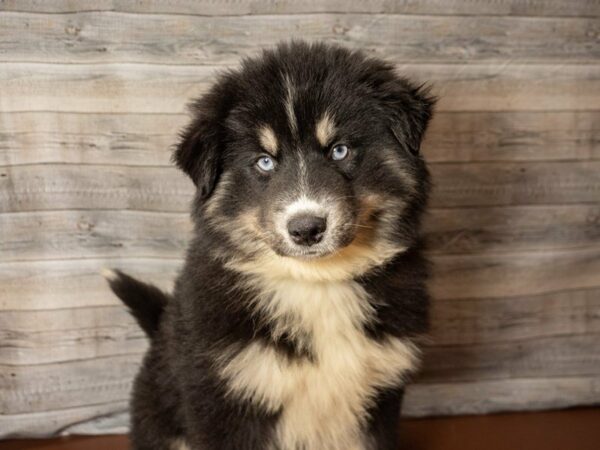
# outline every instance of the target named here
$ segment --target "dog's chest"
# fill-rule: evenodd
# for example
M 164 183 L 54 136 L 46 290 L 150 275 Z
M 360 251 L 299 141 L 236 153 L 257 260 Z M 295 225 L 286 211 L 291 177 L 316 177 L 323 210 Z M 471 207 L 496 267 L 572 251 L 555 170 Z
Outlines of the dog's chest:
M 417 357 L 415 346 L 408 341 L 391 337 L 379 342 L 368 337 L 363 330 L 364 324 L 372 318 L 372 310 L 367 300 L 367 294 L 357 282 L 320 282 L 279 281 L 263 285 L 257 307 L 272 320 L 275 334 L 285 333 L 307 344 L 315 357 L 314 361 L 289 359 L 266 343 L 254 342 L 235 354 L 223 367 L 223 373 L 232 392 L 250 400 L 272 411 L 282 411 L 276 433 L 276 448 L 291 449 L 301 448 L 364 449 L 362 427 L 378 389 L 400 384 L 405 373 L 414 367 Z

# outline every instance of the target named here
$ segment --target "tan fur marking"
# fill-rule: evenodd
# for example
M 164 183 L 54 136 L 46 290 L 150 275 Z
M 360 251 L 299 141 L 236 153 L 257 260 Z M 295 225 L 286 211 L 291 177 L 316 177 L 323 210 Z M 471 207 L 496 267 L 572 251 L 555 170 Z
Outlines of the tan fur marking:
M 260 404 L 272 411 L 282 408 L 282 415 L 277 429 L 278 449 L 310 448 L 325 448 L 333 450 L 346 450 L 359 447 L 357 443 L 362 442 L 361 427 L 367 418 L 367 411 L 378 388 L 387 387 L 400 383 L 407 372 L 415 368 L 418 357 L 417 348 L 409 341 L 390 337 L 380 343 L 366 337 L 361 327 L 373 314 L 364 289 L 355 281 L 313 282 L 256 277 L 250 283 L 261 292 L 255 307 L 262 310 L 275 321 L 276 327 L 292 336 L 307 332 L 312 338 L 311 346 L 316 357 L 316 363 L 291 361 L 263 343 L 255 342 L 241 350 L 233 349 L 234 356 L 222 367 L 222 376 L 227 380 L 231 392 Z
M 286 93 L 286 97 L 284 101 L 287 116 L 291 132 L 296 137 L 298 133 L 297 119 L 295 114 L 294 107 L 296 92 L 291 79 L 288 74 L 284 75 L 284 80 Z
M 230 391 L 258 404 L 271 412 L 275 412 L 281 407 L 283 398 L 288 395 L 291 387 L 287 384 L 293 381 L 287 378 L 283 368 L 281 358 L 272 347 L 268 347 L 258 342 L 254 342 L 243 349 L 232 349 L 222 358 L 223 364 L 221 373 L 223 377 L 229 380 L 229 387 Z
M 171 442 L 169 450 L 191 450 L 191 449 L 187 444 L 183 438 L 178 438 Z
M 116 281 L 119 277 L 118 275 L 114 270 L 106 268 L 101 268 L 100 273 L 108 282 Z
M 272 155 L 276 157 L 278 150 L 278 141 L 276 136 L 272 128 L 266 125 L 263 126 L 258 129 L 258 135 L 261 146 Z
M 231 178 L 231 172 L 226 172 L 222 174 L 222 175 L 220 180 L 214 190 L 211 197 L 208 200 L 205 205 L 205 209 L 207 217 L 213 217 L 220 206 L 222 202 L 228 194 L 230 189 L 233 184 Z
M 239 257 L 245 261 L 249 259 L 251 255 L 263 255 L 273 252 L 263 236 L 258 225 L 258 208 L 249 208 L 238 213 L 236 217 L 232 219 L 223 217 L 220 215 L 214 215 L 209 217 L 211 225 L 225 231 L 229 239 L 239 250 Z M 235 266 L 237 259 L 232 260 L 230 254 L 223 253 L 217 248 L 211 252 L 212 256 L 220 260 L 227 266 Z
M 383 156 L 383 162 L 391 171 L 395 175 L 413 192 L 417 191 L 416 190 L 416 181 L 415 177 L 411 174 L 403 164 L 401 159 L 394 150 L 387 149 Z
M 333 121 L 328 112 L 325 112 L 321 119 L 317 122 L 316 127 L 316 136 L 321 146 L 325 147 L 331 143 L 330 141 L 335 133 L 335 126 Z

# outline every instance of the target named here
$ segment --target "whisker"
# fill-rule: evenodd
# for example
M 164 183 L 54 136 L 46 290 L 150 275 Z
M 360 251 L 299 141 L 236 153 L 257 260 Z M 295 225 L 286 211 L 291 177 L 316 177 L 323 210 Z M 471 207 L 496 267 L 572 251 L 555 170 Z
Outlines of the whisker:
M 354 224 L 350 225 L 357 228 L 374 229 L 374 227 L 372 226 L 356 224 Z
M 352 225 L 356 227 L 369 228 L 374 228 L 373 226 L 369 225 L 358 224 L 354 224 Z

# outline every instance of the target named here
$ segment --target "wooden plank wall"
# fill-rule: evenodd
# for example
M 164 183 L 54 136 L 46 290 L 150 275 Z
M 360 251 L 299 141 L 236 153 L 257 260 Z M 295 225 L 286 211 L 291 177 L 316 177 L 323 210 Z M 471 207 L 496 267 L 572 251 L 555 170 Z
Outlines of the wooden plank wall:
M 349 0 L 234 0 L 164 1 L 90 0 L 72 1 L 0 0 L 0 436 L 49 434 L 67 430 L 122 431 L 131 380 L 146 344 L 140 331 L 108 291 L 97 271 L 104 266 L 118 266 L 168 287 L 180 263 L 190 228 L 187 212 L 193 185 L 169 165 L 169 151 L 179 128 L 186 123 L 185 102 L 204 91 L 217 69 L 236 64 L 241 56 L 290 37 L 322 39 L 364 49 L 393 60 L 404 73 L 432 82 L 441 99 L 424 147 L 436 184 L 426 229 L 435 266 L 432 338 L 421 377 L 409 389 L 405 413 L 412 416 L 552 408 L 600 403 L 600 3 L 596 0 Z M 72 428 L 102 415 L 106 418 Z

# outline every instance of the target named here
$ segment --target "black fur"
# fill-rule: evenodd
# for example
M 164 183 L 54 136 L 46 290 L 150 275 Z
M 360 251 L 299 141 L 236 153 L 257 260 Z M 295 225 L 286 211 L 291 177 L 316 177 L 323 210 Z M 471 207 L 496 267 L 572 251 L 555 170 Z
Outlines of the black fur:
M 112 271 L 114 275 L 107 279 L 112 290 L 123 302 L 128 308 L 133 317 L 137 320 L 141 327 L 149 337 L 153 337 L 157 332 L 163 311 L 169 299 L 169 295 L 154 286 L 137 280 L 116 269 Z
M 259 341 L 289 360 L 318 364 L 309 336 L 276 333 L 273 318 L 263 310 L 253 308 L 257 292 L 243 283 L 249 276 L 232 269 L 231 261 L 253 262 L 261 251 L 246 244 L 264 241 L 273 252 L 285 258 L 312 257 L 308 253 L 296 255 L 276 232 L 275 219 L 298 183 L 298 162 L 300 157 L 308 167 L 307 181 L 311 195 L 331 194 L 338 201 L 346 223 L 355 223 L 364 211 L 361 201 L 370 193 L 398 205 L 397 212 L 376 204 L 367 218 L 374 228 L 390 222 L 387 239 L 408 249 L 353 278 L 368 293 L 375 317 L 364 325 L 364 333 L 379 343 L 390 337 L 414 338 L 426 332 L 428 323 L 427 265 L 422 253 L 419 228 L 429 189 L 429 175 L 418 148 L 432 113 L 434 100 L 421 88 L 398 76 L 390 64 L 337 46 L 297 43 L 283 44 L 257 58 L 245 60 L 240 69 L 221 74 L 212 89 L 192 105 L 194 119 L 183 133 L 173 161 L 197 184 L 197 194 L 191 211 L 196 229 L 172 297 L 147 284 L 138 282 L 121 272 L 111 286 L 153 340 L 135 385 L 132 403 L 132 440 L 135 450 L 167 450 L 175 438 L 184 438 L 193 450 L 260 450 L 273 448 L 274 433 L 283 411 L 271 411 L 227 392 L 227 382 L 219 375 L 218 360 L 228 350 Z M 380 390 L 369 410 L 364 432 L 370 449 L 390 450 L 397 448 L 396 434 L 403 384 Z M 330 161 L 328 150 L 315 138 L 314 122 L 328 110 L 335 114 L 335 141 L 350 145 L 353 155 L 344 161 Z M 264 175 L 255 166 L 256 157 L 262 153 L 255 131 L 262 123 L 271 126 L 280 142 L 276 172 Z M 353 242 L 360 228 L 344 227 L 331 245 L 340 250 Z M 289 84 L 294 87 L 297 130 L 292 129 L 284 103 Z M 253 214 L 262 237 L 242 228 L 242 213 Z M 229 179 L 212 211 L 210 204 L 226 173 Z M 319 450 L 312 447 L 280 450 Z

